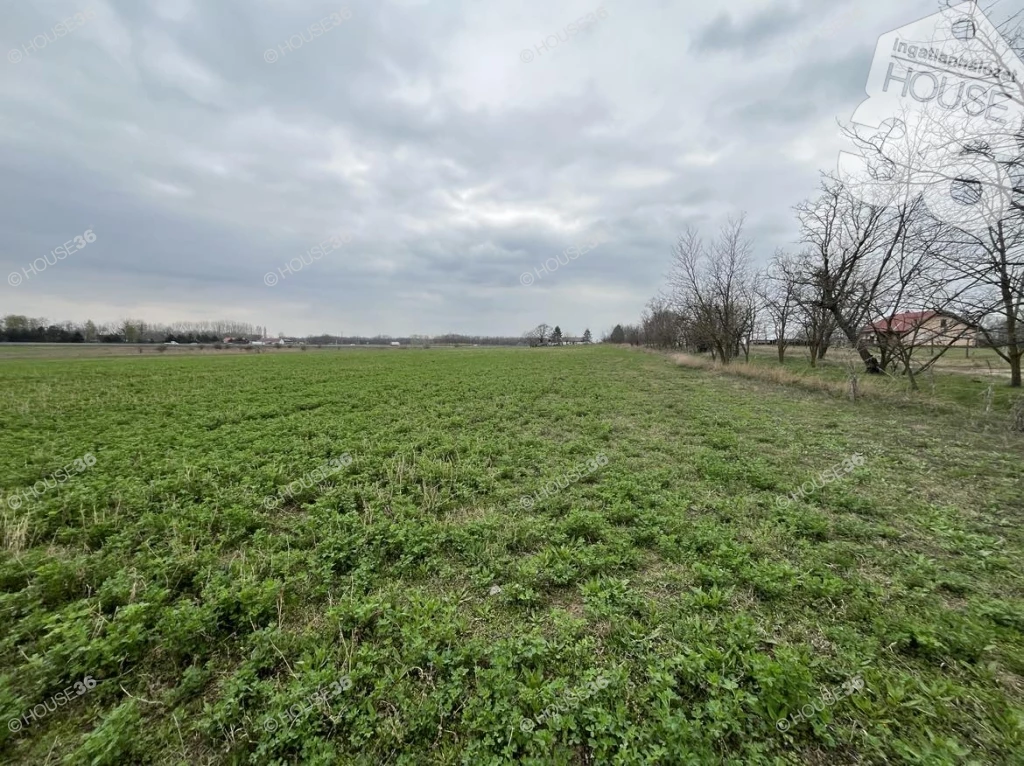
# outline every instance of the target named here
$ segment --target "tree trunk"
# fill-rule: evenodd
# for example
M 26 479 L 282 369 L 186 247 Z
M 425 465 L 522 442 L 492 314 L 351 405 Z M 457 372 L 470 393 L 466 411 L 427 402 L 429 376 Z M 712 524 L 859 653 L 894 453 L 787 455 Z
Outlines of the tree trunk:
M 1019 329 L 1014 315 L 1009 314 L 1007 324 L 1007 355 L 1009 359 L 1011 370 L 1011 387 L 1018 388 L 1022 388 L 1021 360 L 1024 355 L 1024 350 L 1020 346 L 1018 333 Z
M 915 375 L 913 369 L 912 361 L 908 358 L 906 367 L 906 371 L 910 384 L 910 388 L 913 393 L 919 391 L 919 386 Z
M 837 311 L 832 311 L 832 313 L 837 325 L 857 351 L 865 365 L 865 372 L 874 375 L 879 375 L 883 374 L 883 370 L 877 359 L 870 351 L 858 328 L 854 327 L 842 319 L 841 314 Z
M 857 348 L 858 353 L 865 364 L 865 370 L 868 374 L 877 375 L 882 374 L 882 370 L 877 359 L 870 352 L 867 347 L 858 343 Z
M 1019 330 L 1015 300 L 1020 295 L 1011 286 L 1005 264 L 1003 278 L 1000 285 L 1006 319 L 1006 333 L 1007 337 L 1006 352 L 1011 368 L 1011 388 L 1022 388 L 1021 369 L 1021 358 L 1024 353 L 1020 343 Z

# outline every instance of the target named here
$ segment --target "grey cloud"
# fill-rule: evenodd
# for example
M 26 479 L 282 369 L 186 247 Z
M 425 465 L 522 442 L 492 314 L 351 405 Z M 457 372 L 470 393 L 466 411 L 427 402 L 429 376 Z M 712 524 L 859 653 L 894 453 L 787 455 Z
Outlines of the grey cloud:
M 775 123 L 788 130 L 802 122 L 820 118 L 826 114 L 845 118 L 859 102 L 865 98 L 865 86 L 874 47 L 859 47 L 847 53 L 823 59 L 811 59 L 803 62 L 781 81 L 768 97 L 758 97 L 753 92 L 732 114 L 738 122 L 765 126 Z M 717 105 L 731 107 L 735 104 L 720 100 Z
M 801 43 L 800 31 L 816 28 L 818 13 L 739 0 L 726 16 L 702 3 L 606 2 L 607 19 L 526 65 L 518 54 L 598 6 L 599 1 L 566 7 L 534 0 L 508 6 L 465 2 L 333 2 L 91 0 L 96 20 L 15 65 L 0 59 L 0 173 L 0 277 L 91 224 L 100 238 L 93 247 L 15 290 L 0 286 L 3 310 L 61 318 L 108 320 L 131 314 L 159 321 L 231 315 L 294 334 L 327 330 L 370 333 L 517 332 L 543 321 L 598 331 L 634 317 L 662 282 L 676 235 L 688 221 L 711 227 L 726 213 L 747 209 L 761 259 L 794 238 L 791 206 L 815 187 L 818 166 L 790 146 L 820 142 L 820 126 L 856 103 L 875 38 L 896 13 L 882 0 L 862 3 L 859 16 L 866 32 L 845 30 L 849 45 Z M 77 0 L 5 4 L 0 54 L 22 44 L 77 8 Z M 527 289 L 518 277 L 586 237 L 602 224 L 612 239 Z M 351 243 L 269 289 L 262 277 L 336 232 L 350 234 Z M 267 64 L 264 53 L 346 6 L 352 18 Z M 678 43 L 688 29 L 699 29 L 692 46 Z M 908 19 L 932 1 L 914 0 Z
M 792 33 L 793 29 L 804 20 L 800 11 L 787 5 L 775 4 L 760 10 L 742 20 L 736 20 L 730 10 L 724 10 L 696 34 L 692 44 L 694 50 L 701 53 L 710 52 L 754 50 L 779 36 Z

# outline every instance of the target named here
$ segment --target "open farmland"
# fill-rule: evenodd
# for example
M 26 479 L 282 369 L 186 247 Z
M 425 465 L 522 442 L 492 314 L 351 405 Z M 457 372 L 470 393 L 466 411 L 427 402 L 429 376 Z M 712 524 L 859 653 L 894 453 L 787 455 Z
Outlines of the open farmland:
M 659 355 L 607 349 L 493 349 L 17 360 L 0 364 L 0 477 L 3 547 L 0 557 L 0 713 L 0 761 L 7 763 L 525 763 L 1020 764 L 1024 747 L 1024 438 L 1007 430 L 968 428 L 957 411 L 845 399 L 675 366 Z M 811 492 L 780 501 L 813 480 Z

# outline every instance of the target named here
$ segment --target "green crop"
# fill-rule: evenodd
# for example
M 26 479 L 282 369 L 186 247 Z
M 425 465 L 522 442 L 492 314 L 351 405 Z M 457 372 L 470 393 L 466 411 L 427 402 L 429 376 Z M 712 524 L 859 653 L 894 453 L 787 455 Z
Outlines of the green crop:
M 0 761 L 13 764 L 556 763 L 564 764 L 1021 763 L 1024 744 L 1024 439 L 1009 432 L 975 432 L 949 412 L 834 399 L 822 394 L 679 368 L 657 356 L 611 348 L 533 349 L 321 350 L 300 354 L 6 361 L 0 367 L 0 523 Z M 96 463 L 39 494 L 21 492 L 88 453 Z M 79 695 L 64 691 L 88 676 L 96 686 Z M 39 704 L 46 714 L 22 721 Z

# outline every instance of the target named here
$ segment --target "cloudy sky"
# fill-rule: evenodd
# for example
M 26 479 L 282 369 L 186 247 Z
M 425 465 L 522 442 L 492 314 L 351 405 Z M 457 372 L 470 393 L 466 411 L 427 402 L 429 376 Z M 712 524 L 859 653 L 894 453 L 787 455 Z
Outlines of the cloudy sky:
M 796 237 L 791 207 L 815 189 L 819 169 L 834 168 L 841 141 L 836 120 L 847 120 L 861 99 L 878 35 L 935 12 L 939 0 L 853 0 L 707 3 L 688 0 L 351 0 L 0 0 L 0 312 L 73 320 L 137 317 L 155 321 L 228 318 L 268 325 L 272 332 L 517 334 L 543 321 L 575 333 L 633 320 L 662 283 L 676 235 L 689 222 L 710 230 L 729 214 L 746 210 L 758 261 Z M 89 229 L 97 240 L 13 287 L 8 276 Z M 600 231 L 608 240 L 527 286 L 522 275 Z M 315 261 L 306 253 L 334 235 L 348 241 Z

